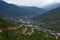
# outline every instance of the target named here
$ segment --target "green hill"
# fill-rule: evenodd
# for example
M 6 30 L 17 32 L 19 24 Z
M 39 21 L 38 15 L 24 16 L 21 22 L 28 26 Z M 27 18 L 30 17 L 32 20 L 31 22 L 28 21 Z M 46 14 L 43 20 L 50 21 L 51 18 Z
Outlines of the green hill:
M 0 18 L 0 29 L 2 29 L 12 27 L 17 27 L 19 25 L 15 22 L 10 20 L 7 20 Z
M 54 9 L 44 13 L 33 18 L 34 20 L 39 21 L 36 23 L 44 23 L 44 25 L 42 25 L 46 27 L 45 28 L 53 29 L 54 30 L 58 30 L 59 32 L 60 28 L 60 7 L 55 9 Z
M 18 26 L 17 24 L 11 21 L 8 20 L 4 20 L 4 19 L 0 18 L 0 31 L 1 31 L 2 28 L 2 32 L 0 32 L 0 40 L 57 40 L 55 39 L 55 36 L 52 36 L 49 34 L 50 35 L 49 37 L 45 36 L 48 35 L 48 34 L 45 33 L 43 31 L 39 31 L 39 30 L 30 27 L 23 26 L 21 27 L 21 26 Z M 17 26 L 16 25 L 17 25 Z

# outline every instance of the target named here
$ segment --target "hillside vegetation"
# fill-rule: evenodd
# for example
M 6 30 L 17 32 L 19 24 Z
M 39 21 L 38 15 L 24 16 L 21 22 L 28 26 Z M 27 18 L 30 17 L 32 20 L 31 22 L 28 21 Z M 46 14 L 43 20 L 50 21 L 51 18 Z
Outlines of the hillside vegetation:
M 46 28 L 54 30 L 58 30 L 59 32 L 60 28 L 60 7 L 55 9 L 54 9 L 44 13 L 33 18 L 34 19 L 37 21 L 39 22 L 37 23 L 44 23 L 43 27 L 44 26 Z
M 36 29 L 29 27 L 24 26 L 20 26 L 15 23 L 11 21 L 3 20 L 5 19 L 0 18 L 0 31 L 2 30 L 2 32 L 0 32 L 0 39 L 1 40 L 57 40 L 54 38 L 56 37 L 49 34 L 50 36 L 48 38 L 48 34 L 47 34 L 42 31 L 40 31 Z M 46 37 L 46 35 L 47 35 L 47 36 Z

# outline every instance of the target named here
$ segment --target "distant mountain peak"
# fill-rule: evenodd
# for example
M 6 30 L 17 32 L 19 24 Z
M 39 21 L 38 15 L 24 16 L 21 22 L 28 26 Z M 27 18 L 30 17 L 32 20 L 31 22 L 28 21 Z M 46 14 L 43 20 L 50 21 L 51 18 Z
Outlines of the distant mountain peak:
M 43 8 L 49 10 L 50 10 L 60 7 L 60 3 L 54 3 L 56 4 L 51 4 L 46 6 L 46 7 Z

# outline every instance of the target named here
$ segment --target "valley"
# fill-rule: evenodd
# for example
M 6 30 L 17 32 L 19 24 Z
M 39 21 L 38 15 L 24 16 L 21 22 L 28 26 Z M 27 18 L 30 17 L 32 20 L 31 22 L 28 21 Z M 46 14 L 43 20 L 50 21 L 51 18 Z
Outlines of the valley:
M 13 4 L 8 3 L 3 0 L 0 0 L 0 40 L 60 40 L 60 3 L 50 4 L 46 6 L 43 8 L 38 7 L 34 6 L 20 6 Z

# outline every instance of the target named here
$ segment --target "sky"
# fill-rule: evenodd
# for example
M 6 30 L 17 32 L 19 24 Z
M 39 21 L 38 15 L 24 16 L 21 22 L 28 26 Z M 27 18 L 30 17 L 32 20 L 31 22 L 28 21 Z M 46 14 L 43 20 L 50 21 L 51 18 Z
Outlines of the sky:
M 43 7 L 47 5 L 56 3 L 60 3 L 60 0 L 3 0 L 7 2 L 7 3 L 14 4 L 21 6 L 34 6 L 39 7 Z

